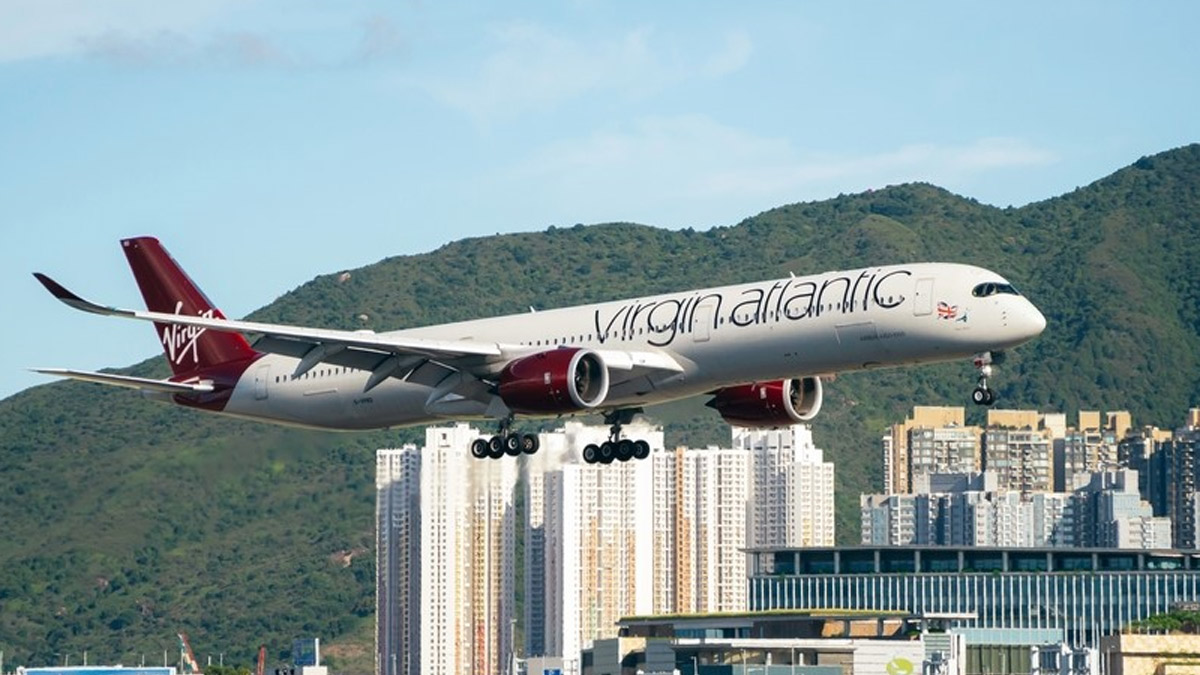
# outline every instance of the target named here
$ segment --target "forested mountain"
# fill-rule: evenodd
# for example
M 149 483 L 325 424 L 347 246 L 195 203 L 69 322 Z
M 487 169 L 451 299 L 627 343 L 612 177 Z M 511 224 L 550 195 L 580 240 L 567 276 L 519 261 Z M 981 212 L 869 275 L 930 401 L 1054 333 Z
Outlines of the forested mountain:
M 731 227 L 673 232 L 635 224 L 582 225 L 454 242 L 428 254 L 388 258 L 365 268 L 322 275 L 251 315 L 255 319 L 328 327 L 388 329 L 644 294 L 841 268 L 927 260 L 971 262 L 1003 273 L 1042 309 L 1050 323 L 1040 339 L 1013 352 L 992 382 L 1003 406 L 1074 412 L 1079 409 L 1130 409 L 1137 424 L 1175 425 L 1200 398 L 1200 156 L 1194 145 L 1147 157 L 1085 188 L 1021 208 L 999 209 L 920 183 L 772 209 Z M 88 649 L 91 662 L 156 662 L 178 631 L 188 632 L 200 658 L 223 653 L 226 663 L 250 664 L 259 642 L 281 653 L 297 635 L 320 635 L 334 663 L 351 672 L 370 672 L 373 616 L 374 449 L 421 438 L 421 430 L 352 434 L 306 432 L 213 417 L 148 402 L 127 391 L 80 383 L 57 383 L 31 389 L 0 402 L 0 646 L 8 664 L 44 665 Z M 857 495 L 880 488 L 879 436 L 918 404 L 968 405 L 975 374 L 968 362 L 847 375 L 826 386 L 825 409 L 813 425 L 816 442 L 837 465 L 840 541 L 858 541 Z M 728 443 L 728 430 L 697 401 L 650 410 L 651 417 L 666 424 L 668 444 Z M 166 374 L 161 357 L 126 369 L 137 374 Z

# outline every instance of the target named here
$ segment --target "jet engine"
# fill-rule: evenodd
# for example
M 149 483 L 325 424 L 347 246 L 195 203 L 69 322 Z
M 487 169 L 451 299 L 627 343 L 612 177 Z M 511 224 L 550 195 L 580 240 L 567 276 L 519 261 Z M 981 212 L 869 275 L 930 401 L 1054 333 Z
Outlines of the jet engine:
M 823 394 L 820 377 L 807 377 L 742 385 L 720 389 L 706 405 L 717 410 L 726 422 L 732 425 L 754 428 L 770 428 L 786 426 L 813 419 L 821 408 Z
M 604 402 L 609 386 L 608 370 L 599 354 L 587 349 L 575 348 L 561 348 L 535 354 L 512 361 L 501 372 L 499 383 L 499 395 L 512 411 L 523 414 L 564 414 L 594 408 Z

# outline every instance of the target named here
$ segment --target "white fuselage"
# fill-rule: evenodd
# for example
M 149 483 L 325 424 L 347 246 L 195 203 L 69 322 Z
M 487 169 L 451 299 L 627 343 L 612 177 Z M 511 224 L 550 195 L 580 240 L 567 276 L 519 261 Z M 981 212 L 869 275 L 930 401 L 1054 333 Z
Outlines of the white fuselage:
M 675 371 L 656 370 L 613 386 L 600 410 L 636 407 L 684 398 L 744 383 L 965 358 L 982 352 L 1009 349 L 1039 334 L 1046 321 L 1025 297 L 1009 293 L 979 297 L 972 290 L 987 282 L 1005 283 L 1001 276 L 981 268 L 959 264 L 925 263 L 880 267 L 713 288 L 396 331 L 391 335 L 493 343 L 531 354 L 561 347 L 582 347 L 595 350 L 619 368 L 625 353 L 659 353 L 681 367 Z M 450 374 L 433 364 L 405 379 L 391 378 L 365 392 L 370 372 L 322 363 L 298 378 L 292 377 L 300 360 L 270 353 L 257 360 L 239 380 L 224 412 L 236 416 L 328 429 L 367 429 L 430 423 L 452 419 L 500 417 L 508 411 L 501 402 L 460 401 L 458 406 L 433 403 L 438 383 Z M 505 364 L 496 361 L 495 374 Z

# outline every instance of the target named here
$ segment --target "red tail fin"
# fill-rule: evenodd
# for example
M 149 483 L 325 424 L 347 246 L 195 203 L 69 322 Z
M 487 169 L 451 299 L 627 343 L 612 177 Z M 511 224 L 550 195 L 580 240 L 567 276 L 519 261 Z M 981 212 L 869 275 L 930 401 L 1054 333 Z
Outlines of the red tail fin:
M 124 251 L 149 310 L 159 312 L 195 316 L 225 318 L 192 281 L 161 244 L 154 237 L 138 237 L 121 241 Z M 212 367 L 253 358 L 257 354 L 240 334 L 219 332 L 207 329 L 154 323 L 173 373 L 178 377 L 189 377 Z

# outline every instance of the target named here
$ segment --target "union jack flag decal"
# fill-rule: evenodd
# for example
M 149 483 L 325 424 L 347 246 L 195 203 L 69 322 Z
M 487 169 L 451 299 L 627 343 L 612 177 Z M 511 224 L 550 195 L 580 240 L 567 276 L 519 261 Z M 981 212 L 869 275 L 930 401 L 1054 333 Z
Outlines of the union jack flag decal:
M 939 319 L 948 320 L 953 320 L 957 318 L 958 314 L 958 305 L 950 305 L 945 302 L 939 302 L 937 308 L 937 314 Z

